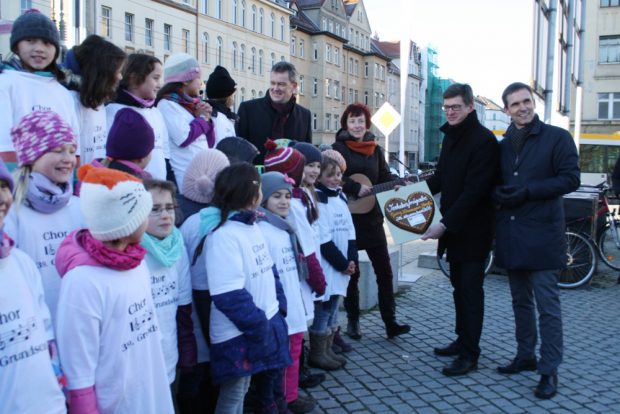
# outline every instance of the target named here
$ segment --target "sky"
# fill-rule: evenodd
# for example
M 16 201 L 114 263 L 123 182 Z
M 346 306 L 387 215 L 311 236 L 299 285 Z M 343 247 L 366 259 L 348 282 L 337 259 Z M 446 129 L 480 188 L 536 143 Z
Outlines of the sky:
M 515 81 L 529 83 L 530 79 L 532 47 L 533 7 L 533 0 L 363 0 L 372 30 L 379 35 L 380 40 L 399 40 L 405 35 L 422 47 L 432 45 L 437 51 L 438 69 L 439 76 L 463 83 L 469 83 L 472 87 L 475 95 L 481 95 L 493 100 L 501 106 L 501 93 L 506 86 Z

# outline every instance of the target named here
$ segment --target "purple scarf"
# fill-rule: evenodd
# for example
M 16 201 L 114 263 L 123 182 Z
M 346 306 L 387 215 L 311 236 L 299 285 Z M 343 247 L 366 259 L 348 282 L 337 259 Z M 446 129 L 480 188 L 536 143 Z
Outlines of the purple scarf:
M 57 184 L 53 182 L 43 174 L 36 172 L 32 172 L 28 184 L 26 198 L 26 204 L 34 210 L 41 213 L 48 214 L 54 213 L 67 205 L 72 195 L 73 191 L 72 183 L 70 182 L 63 184 Z

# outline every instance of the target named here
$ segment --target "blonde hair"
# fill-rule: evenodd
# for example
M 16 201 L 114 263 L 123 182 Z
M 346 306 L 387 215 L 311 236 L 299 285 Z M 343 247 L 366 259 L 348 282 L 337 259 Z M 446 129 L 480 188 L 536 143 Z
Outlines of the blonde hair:
M 32 171 L 32 165 L 26 165 L 16 169 L 13 173 L 13 177 L 15 184 L 13 195 L 14 201 L 14 207 L 17 211 L 24 202 L 26 198 L 27 190 L 30 178 Z

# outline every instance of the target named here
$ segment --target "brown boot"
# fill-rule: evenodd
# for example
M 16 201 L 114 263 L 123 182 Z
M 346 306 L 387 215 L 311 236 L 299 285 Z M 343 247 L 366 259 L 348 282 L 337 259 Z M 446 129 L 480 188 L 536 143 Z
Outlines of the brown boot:
M 335 332 L 334 330 L 331 330 L 331 333 L 328 335 L 327 340 L 326 353 L 328 357 L 337 362 L 343 367 L 345 366 L 347 361 L 345 357 L 341 355 L 335 353 L 332 348 Z
M 325 350 L 327 345 L 328 335 L 320 335 L 312 332 L 309 334 L 310 340 L 310 350 L 308 358 L 308 362 L 310 366 L 330 371 L 331 370 L 336 370 L 341 368 L 341 364 L 327 355 Z

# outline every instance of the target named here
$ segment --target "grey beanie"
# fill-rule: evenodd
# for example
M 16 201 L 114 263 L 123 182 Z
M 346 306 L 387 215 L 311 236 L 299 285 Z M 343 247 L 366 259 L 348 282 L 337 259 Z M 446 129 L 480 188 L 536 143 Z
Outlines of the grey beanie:
M 267 172 L 261 175 L 261 187 L 263 198 L 261 203 L 263 206 L 266 205 L 267 201 L 272 194 L 282 189 L 286 189 L 290 192 L 292 191 L 293 181 L 292 179 L 279 172 L 271 171 L 272 172 Z
M 10 42 L 11 51 L 16 52 L 17 44 L 22 40 L 32 38 L 38 38 L 46 40 L 55 46 L 56 50 L 55 59 L 58 55 L 60 50 L 60 44 L 59 33 L 57 28 L 50 18 L 46 16 L 36 9 L 30 9 L 16 19 L 12 27 Z

